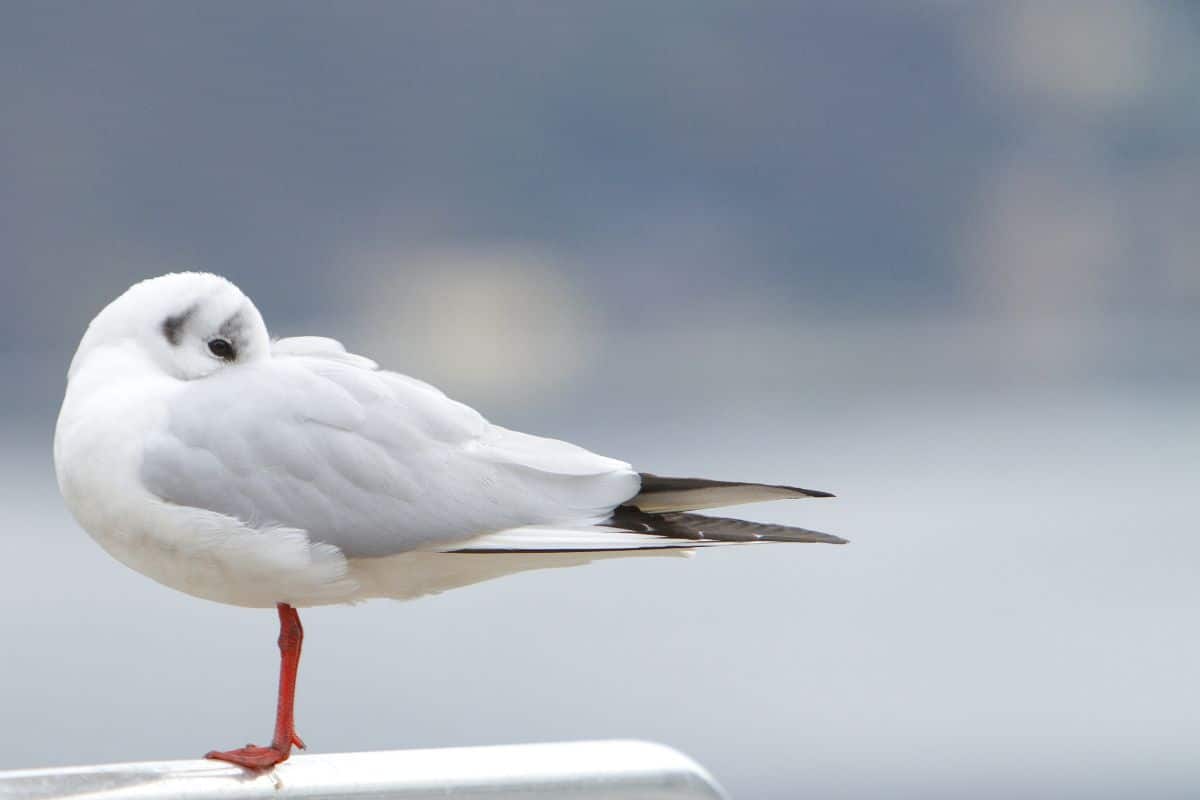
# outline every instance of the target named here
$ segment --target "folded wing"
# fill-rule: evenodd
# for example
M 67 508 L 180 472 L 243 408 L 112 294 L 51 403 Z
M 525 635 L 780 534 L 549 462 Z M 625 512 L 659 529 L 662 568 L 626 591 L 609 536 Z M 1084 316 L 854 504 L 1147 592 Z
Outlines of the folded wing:
M 715 544 L 772 541 L 841 543 L 841 538 L 804 529 L 687 513 L 696 509 L 795 497 L 826 497 L 828 493 L 794 487 L 639 474 L 626 463 L 598 455 L 570 443 L 521 433 L 488 423 L 480 414 L 420 380 L 377 369 L 373 361 L 350 353 L 331 338 L 300 337 L 276 341 L 271 360 L 227 368 L 213 376 L 184 385 L 169 407 L 166 430 L 148 438 L 141 475 L 148 490 L 168 502 L 220 512 L 257 528 L 283 527 L 304 530 L 312 540 L 334 545 L 350 558 L 380 557 L 415 551 L 467 553 L 553 553 L 683 549 Z
M 149 490 L 166 501 L 225 513 L 255 527 L 284 526 L 306 530 L 313 540 L 332 544 L 351 557 L 375 557 L 416 550 L 443 550 L 486 533 L 533 525 L 599 522 L 640 489 L 639 476 L 629 465 L 559 441 L 519 433 L 489 424 L 480 414 L 419 380 L 375 369 L 372 362 L 347 353 L 332 340 L 308 337 L 277 341 L 273 359 L 235 367 L 183 386 L 169 408 L 166 430 L 150 438 L 143 457 L 142 478 Z

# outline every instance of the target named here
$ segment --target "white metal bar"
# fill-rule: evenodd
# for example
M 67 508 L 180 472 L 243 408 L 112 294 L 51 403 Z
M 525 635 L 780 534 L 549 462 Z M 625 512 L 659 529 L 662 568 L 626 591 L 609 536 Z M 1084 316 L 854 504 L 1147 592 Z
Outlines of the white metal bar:
M 68 798 L 75 800 L 291 800 L 457 800 L 464 798 L 495 800 L 554 798 L 569 800 L 724 800 L 724 793 L 702 767 L 679 752 L 663 745 L 634 741 L 585 742 L 295 756 L 271 772 L 257 775 L 235 766 L 207 760 L 151 762 L 0 772 L 0 799 L 29 800 Z

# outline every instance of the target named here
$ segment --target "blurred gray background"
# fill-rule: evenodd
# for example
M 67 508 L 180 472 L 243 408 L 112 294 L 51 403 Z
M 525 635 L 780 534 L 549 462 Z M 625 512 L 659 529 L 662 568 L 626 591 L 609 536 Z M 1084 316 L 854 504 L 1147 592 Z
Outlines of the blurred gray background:
M 685 560 L 619 562 L 510 578 L 414 603 L 311 610 L 297 712 L 300 731 L 317 752 L 622 736 L 661 740 L 695 755 L 739 798 L 1193 797 L 1200 780 L 1195 495 L 1200 456 L 1200 218 L 1200 15 L 1190 2 L 829 2 L 4 3 L 0 8 L 0 470 L 0 768 L 193 756 L 269 736 L 276 668 L 274 614 L 213 605 L 171 592 L 109 560 L 67 516 L 55 488 L 49 445 L 67 363 L 89 318 L 135 280 L 174 269 L 224 273 L 255 299 L 275 335 L 325 333 L 395 369 L 432 381 L 505 425 L 576 441 L 654 472 L 795 483 L 838 492 L 839 500 L 750 507 L 753 518 L 831 530 L 854 540 L 848 547 L 728 548 Z

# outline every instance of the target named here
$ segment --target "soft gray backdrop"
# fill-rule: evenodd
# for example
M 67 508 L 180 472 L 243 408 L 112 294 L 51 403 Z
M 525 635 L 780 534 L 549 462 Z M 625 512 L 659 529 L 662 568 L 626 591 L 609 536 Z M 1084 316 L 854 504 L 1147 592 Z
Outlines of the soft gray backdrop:
M 0 768 L 189 756 L 269 736 L 276 665 L 273 614 L 212 605 L 165 590 L 108 559 L 65 514 L 54 485 L 49 443 L 69 357 L 90 316 L 134 280 L 176 268 L 221 271 L 255 298 L 275 334 L 332 334 L 389 366 L 431 380 L 506 425 L 571 439 L 653 471 L 799 483 L 838 492 L 839 500 L 751 507 L 748 515 L 846 534 L 852 545 L 726 549 L 683 561 L 639 561 L 520 576 L 410 604 L 310 611 L 298 709 L 301 734 L 319 751 L 625 736 L 659 739 L 697 756 L 739 797 L 1191 797 L 1200 781 L 1195 495 L 1200 456 L 1200 224 L 1200 22 L 1190 3 L 825 3 L 4 3 L 0 8 L 0 479 Z

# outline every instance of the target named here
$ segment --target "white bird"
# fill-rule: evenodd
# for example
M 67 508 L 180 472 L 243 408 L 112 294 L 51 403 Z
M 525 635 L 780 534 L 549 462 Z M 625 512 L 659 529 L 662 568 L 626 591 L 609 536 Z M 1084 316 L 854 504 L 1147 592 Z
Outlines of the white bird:
M 767 542 L 845 542 L 837 537 L 809 530 L 686 513 L 699 509 L 775 499 L 831 496 L 795 487 L 655 476 L 568 443 L 504 429 L 422 381 L 384 370 L 327 337 L 270 338 L 258 309 L 233 283 L 212 274 L 178 272 L 136 283 L 90 322 L 71 364 L 53 446 L 58 481 L 65 502 L 81 526 L 115 559 L 167 586 L 207 600 L 249 607 L 278 608 L 281 664 L 276 724 L 272 744 L 207 754 L 254 770 L 285 761 L 293 745 L 304 747 L 294 729 L 292 709 L 302 634 L 297 608 L 384 598 L 408 599 L 525 570 L 578 565 L 600 558 L 648 554 L 677 554 L 713 544 Z

